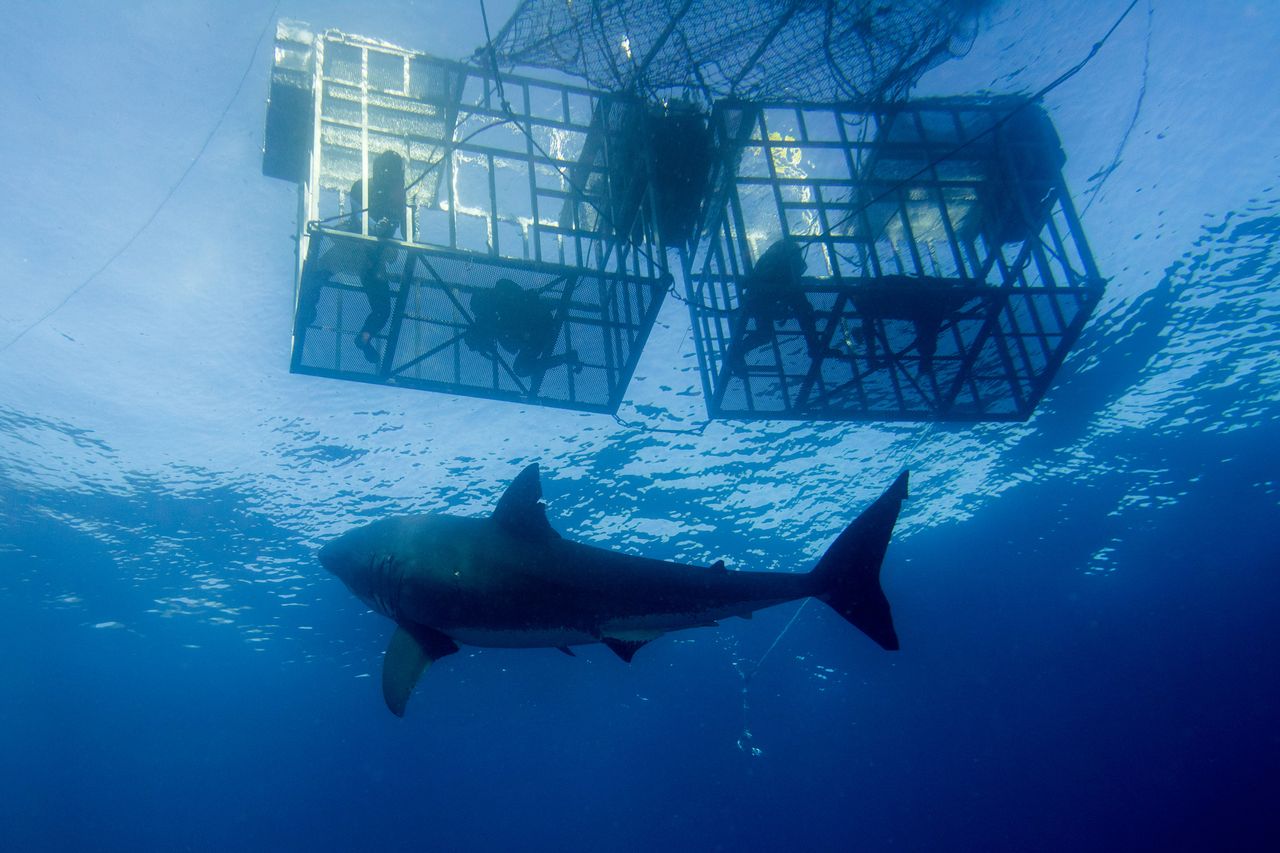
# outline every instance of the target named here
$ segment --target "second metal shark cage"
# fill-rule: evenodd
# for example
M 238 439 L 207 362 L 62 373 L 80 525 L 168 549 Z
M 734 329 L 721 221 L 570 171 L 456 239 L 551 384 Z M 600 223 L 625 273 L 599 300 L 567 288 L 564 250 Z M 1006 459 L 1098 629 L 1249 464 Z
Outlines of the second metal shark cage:
M 888 105 L 718 104 L 710 118 L 718 156 L 701 232 L 682 261 L 705 392 L 711 417 L 806 419 L 945 420 L 1022 420 L 1029 417 L 1095 305 L 1103 286 L 1060 174 L 1063 158 L 1055 130 L 1038 105 L 1008 98 L 923 101 Z M 779 249 L 795 257 L 795 281 L 777 281 Z
M 654 230 L 642 159 L 614 150 L 639 109 L 633 102 L 578 87 L 506 75 L 498 82 L 484 70 L 334 31 L 316 35 L 304 24 L 285 22 L 278 25 L 263 173 L 300 183 L 297 293 L 291 368 L 294 372 L 604 412 L 616 411 L 669 285 L 659 239 Z M 379 163 L 392 162 L 403 196 L 379 186 Z

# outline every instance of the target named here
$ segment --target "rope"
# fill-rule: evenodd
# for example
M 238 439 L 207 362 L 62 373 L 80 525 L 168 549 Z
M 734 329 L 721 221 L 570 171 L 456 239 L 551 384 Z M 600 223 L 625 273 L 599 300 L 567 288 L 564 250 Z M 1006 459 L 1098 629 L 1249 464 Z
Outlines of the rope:
M 128 239 L 95 270 L 53 307 L 22 329 L 17 335 L 0 347 L 0 353 L 4 353 L 34 329 L 42 324 L 68 304 L 72 299 L 84 290 L 126 252 L 153 223 L 199 163 L 241 92 L 250 73 L 262 43 L 275 17 L 279 4 L 276 0 L 255 43 L 244 71 L 233 93 L 193 159 L 170 187 L 157 206 Z
M 812 598 L 804 598 L 789 620 L 766 650 L 749 671 L 740 671 L 744 684 L 750 681 L 759 670 L 772 651 L 775 649 L 798 619 L 801 613 Z
M 479 1 L 486 37 L 486 45 L 496 86 L 503 111 L 508 115 L 508 120 L 516 125 L 532 145 L 556 171 L 577 197 L 591 207 L 610 230 L 616 229 L 611 216 L 586 194 L 584 189 L 578 186 L 566 172 L 534 137 L 529 127 L 519 121 L 505 96 L 495 47 L 490 34 L 484 0 Z M 664 269 L 663 265 L 658 263 L 643 245 L 634 245 L 635 251 L 655 268 Z M 609 244 L 606 255 L 612 251 L 613 243 Z
M 1097 54 L 1137 4 L 1139 0 L 1132 0 L 1128 6 L 1099 40 L 1095 42 L 1085 57 L 1035 93 L 1029 98 L 973 137 L 924 165 L 919 169 L 856 208 L 851 209 L 828 230 L 833 232 L 849 223 L 851 219 L 877 203 L 908 186 L 915 180 L 997 130 L 1023 110 L 1040 101 L 1048 94 L 1079 73 Z
M 486 44 L 490 57 L 495 84 L 498 94 L 500 103 L 506 113 L 510 115 L 514 112 L 505 96 L 497 59 L 496 51 L 491 34 L 484 0 L 479 0 L 486 40 Z
M 1082 219 L 1093 205 L 1106 182 L 1120 166 L 1123 154 L 1136 127 L 1146 95 L 1149 76 L 1149 65 L 1153 23 L 1154 9 L 1152 0 L 1147 1 L 1147 30 L 1144 48 L 1143 65 L 1139 90 L 1133 113 L 1110 164 L 1093 175 L 1090 180 L 1099 179 L 1089 192 L 1089 199 L 1079 215 Z
M 742 712 L 743 727 L 737 742 L 738 747 L 752 757 L 761 755 L 761 749 L 750 745 L 753 737 L 749 723 L 749 688 L 752 680 L 775 649 L 782 641 L 797 621 L 812 597 L 806 597 L 800 603 L 790 618 L 757 661 L 748 668 L 742 660 L 735 661 L 733 667 L 741 678 Z M 908 467 L 918 447 L 933 431 L 937 425 L 937 421 L 929 423 L 920 431 L 915 440 L 905 453 L 899 468 Z

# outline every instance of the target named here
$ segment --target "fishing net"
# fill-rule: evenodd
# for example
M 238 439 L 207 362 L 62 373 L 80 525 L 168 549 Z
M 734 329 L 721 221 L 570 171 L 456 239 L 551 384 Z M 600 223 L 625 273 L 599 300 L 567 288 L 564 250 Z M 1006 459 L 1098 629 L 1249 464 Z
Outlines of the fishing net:
M 844 100 L 884 101 L 903 97 L 926 70 L 969 49 L 976 30 L 976 13 L 988 0 L 649 0 L 524 0 L 494 41 L 498 60 L 505 64 L 559 69 L 609 91 L 637 90 L 657 99 L 676 92 L 697 92 L 709 100 L 730 97 L 758 100 L 793 100 L 827 103 Z

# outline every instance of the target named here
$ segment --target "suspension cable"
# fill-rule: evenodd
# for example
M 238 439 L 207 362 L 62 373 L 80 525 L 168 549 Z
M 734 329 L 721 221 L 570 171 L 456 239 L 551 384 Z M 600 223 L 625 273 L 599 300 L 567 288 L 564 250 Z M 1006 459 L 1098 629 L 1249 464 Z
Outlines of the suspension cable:
M 1120 25 L 1137 5 L 1138 0 L 1132 0 L 1129 4 L 1101 38 L 1093 44 L 1087 55 L 1048 84 L 974 136 L 927 163 L 922 167 L 857 207 L 851 209 L 832 226 L 830 233 L 849 224 L 852 218 L 864 212 L 877 203 L 905 188 L 918 178 L 993 133 L 1022 111 L 1039 102 L 1048 94 L 1078 74 L 1089 62 L 1093 60 Z
M 252 69 L 262 43 L 278 10 L 280 0 L 276 0 L 270 11 L 256 40 L 245 68 L 232 94 L 192 160 L 170 186 L 155 208 L 118 249 L 114 252 L 96 269 L 68 293 L 60 302 L 23 328 L 18 334 L 0 347 L 0 353 L 5 352 L 36 328 L 58 312 L 92 283 L 129 249 L 155 221 L 163 210 L 186 181 L 207 151 L 215 135 L 222 126 L 232 107 L 238 98 Z

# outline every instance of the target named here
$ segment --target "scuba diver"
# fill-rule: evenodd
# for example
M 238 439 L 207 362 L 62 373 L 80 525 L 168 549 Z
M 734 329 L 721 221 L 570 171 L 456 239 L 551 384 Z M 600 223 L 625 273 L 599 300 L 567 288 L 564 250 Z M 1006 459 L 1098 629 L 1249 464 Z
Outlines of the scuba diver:
M 798 320 L 809 357 L 816 360 L 831 353 L 821 346 L 817 332 L 815 311 L 802 290 L 801 277 L 807 268 L 801 249 L 790 239 L 784 238 L 776 241 L 764 252 L 740 285 L 741 336 L 730 345 L 726 359 L 734 373 L 746 374 L 745 356 L 750 351 L 773 340 L 775 335 L 774 323 L 793 317 Z M 754 322 L 754 329 L 747 331 L 747 322 Z
M 584 369 L 575 349 L 570 349 L 563 354 L 553 355 L 545 354 L 556 344 L 560 326 L 552 311 L 536 292 L 523 290 L 511 279 L 501 278 L 492 289 L 481 290 L 472 295 L 470 305 L 474 319 L 463 339 L 470 349 L 497 360 L 499 356 L 499 348 L 515 355 L 511 370 L 517 375 L 527 377 L 561 365 L 567 365 L 577 373 Z
M 370 310 L 354 342 L 370 363 L 376 364 L 380 357 L 372 339 L 386 324 L 391 312 L 391 293 L 382 268 L 384 246 L 353 249 L 349 244 L 331 247 L 313 263 L 307 264 L 301 284 L 297 326 L 304 328 L 314 325 L 321 290 L 324 285 L 334 283 L 334 275 L 346 272 L 358 278 L 369 302 Z M 349 213 L 334 229 L 357 234 L 363 233 L 364 214 L 368 214 L 368 235 L 377 238 L 391 238 L 398 235 L 407 240 L 406 200 L 403 159 L 393 151 L 382 151 L 374 160 L 371 168 L 367 211 L 363 206 L 365 197 L 363 179 L 356 179 L 347 195 Z
M 380 239 L 394 237 L 398 232 L 402 239 L 407 239 L 405 179 L 403 159 L 393 151 L 382 151 L 375 159 L 371 167 L 367 210 L 369 235 Z M 386 325 L 391 313 L 391 293 L 382 268 L 383 245 L 377 244 L 367 252 L 359 277 L 371 308 L 356 338 L 356 344 L 370 363 L 379 362 L 379 354 L 371 339 Z M 351 195 L 353 209 L 347 230 L 361 232 L 361 210 L 355 206 L 362 203 L 362 180 L 357 180 L 353 185 Z

